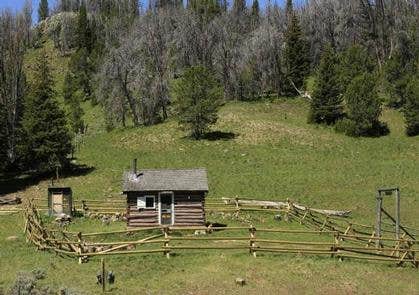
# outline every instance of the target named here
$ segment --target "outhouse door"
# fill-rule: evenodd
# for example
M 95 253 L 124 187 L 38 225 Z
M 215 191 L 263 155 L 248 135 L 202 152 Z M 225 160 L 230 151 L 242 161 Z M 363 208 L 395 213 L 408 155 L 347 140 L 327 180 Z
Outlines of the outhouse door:
M 165 225 L 169 225 L 173 224 L 174 216 L 173 217 L 174 211 L 173 213 L 174 207 L 174 198 L 173 193 L 161 193 L 160 196 L 160 224 Z
M 52 205 L 53 213 L 54 215 L 58 215 L 63 213 L 63 194 L 61 193 L 53 193 L 52 196 Z

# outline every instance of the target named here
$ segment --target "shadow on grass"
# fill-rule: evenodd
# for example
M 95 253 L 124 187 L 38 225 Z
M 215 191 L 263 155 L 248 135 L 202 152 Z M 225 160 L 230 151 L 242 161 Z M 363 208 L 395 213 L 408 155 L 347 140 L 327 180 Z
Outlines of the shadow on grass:
M 212 141 L 223 140 L 231 140 L 237 137 L 237 134 L 236 134 L 232 132 L 214 131 L 213 132 L 209 132 L 204 135 L 203 138 L 204 139 Z
M 19 173 L 12 173 L 0 174 L 0 196 L 8 194 L 17 192 L 26 188 L 30 186 L 37 185 L 39 182 L 54 178 L 55 174 L 54 172 L 44 173 L 28 173 L 17 174 Z M 77 176 L 83 176 L 93 172 L 96 168 L 83 165 L 71 165 L 69 168 L 61 172 L 60 178 L 63 178 Z

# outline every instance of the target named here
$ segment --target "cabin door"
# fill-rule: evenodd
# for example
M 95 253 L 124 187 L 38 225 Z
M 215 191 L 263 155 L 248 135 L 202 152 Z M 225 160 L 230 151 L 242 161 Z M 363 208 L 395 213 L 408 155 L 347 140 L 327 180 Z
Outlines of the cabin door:
M 53 193 L 52 196 L 52 205 L 53 213 L 54 215 L 58 215 L 63 213 L 63 194 L 61 193 Z
M 173 224 L 173 214 L 174 204 L 173 199 L 174 197 L 172 193 L 163 193 L 161 194 L 160 195 L 160 224 L 165 225 L 169 225 Z

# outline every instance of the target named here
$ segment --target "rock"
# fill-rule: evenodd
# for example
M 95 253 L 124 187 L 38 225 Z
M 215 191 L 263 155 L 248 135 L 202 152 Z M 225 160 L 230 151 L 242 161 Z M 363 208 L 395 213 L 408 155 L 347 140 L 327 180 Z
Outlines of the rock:
M 129 250 L 135 250 L 136 246 L 133 244 L 131 244 L 127 246 L 126 249 Z
M 10 236 L 6 238 L 6 241 L 14 241 L 18 240 L 18 237 L 16 236 Z
M 202 235 L 206 235 L 206 230 L 195 230 L 194 235 L 197 236 Z
M 241 278 L 236 278 L 235 281 L 236 285 L 243 286 L 247 283 L 246 282 L 245 279 Z
M 102 216 L 101 220 L 104 225 L 109 225 L 111 221 L 111 220 L 108 216 L 104 215 L 105 216 Z

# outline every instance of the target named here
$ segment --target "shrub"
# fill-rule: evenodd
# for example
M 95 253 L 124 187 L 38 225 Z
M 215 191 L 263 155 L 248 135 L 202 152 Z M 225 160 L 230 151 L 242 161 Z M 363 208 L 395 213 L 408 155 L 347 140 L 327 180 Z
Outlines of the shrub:
M 32 293 L 36 286 L 36 279 L 34 275 L 30 273 L 20 272 L 22 273 L 18 273 L 15 281 L 9 293 L 12 295 L 27 295 L 32 294 Z

